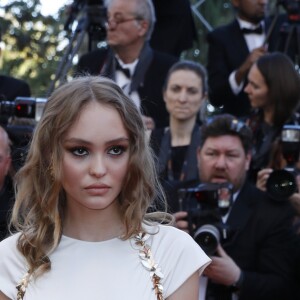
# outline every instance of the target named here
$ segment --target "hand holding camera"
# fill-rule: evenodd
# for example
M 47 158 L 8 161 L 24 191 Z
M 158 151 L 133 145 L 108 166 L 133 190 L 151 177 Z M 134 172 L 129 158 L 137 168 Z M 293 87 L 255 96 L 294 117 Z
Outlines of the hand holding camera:
M 267 181 L 269 185 L 269 186 L 275 182 L 277 181 L 280 182 L 280 180 L 274 180 L 279 177 L 275 174 L 278 173 L 280 178 L 281 175 L 283 170 L 275 171 L 272 170 L 274 169 L 267 168 L 263 169 L 258 172 L 256 186 L 261 190 L 267 192 Z M 285 189 L 289 191 L 289 190 L 288 186 L 292 187 L 292 191 L 295 190 L 294 192 L 288 192 L 288 196 L 286 199 L 288 199 L 295 209 L 300 216 L 300 192 L 299 194 L 300 188 L 300 174 L 296 175 L 294 178 L 294 175 L 290 174 L 292 177 L 291 176 L 292 183 L 286 187 L 285 186 L 281 184 L 282 185 L 281 189 L 285 190 Z M 273 174 L 271 178 L 272 179 L 269 179 L 271 174 Z M 279 186 L 277 182 L 277 190 Z M 286 173 L 285 173 L 287 177 L 288 174 Z
M 189 214 L 185 211 L 180 211 L 173 214 L 173 215 L 175 219 L 176 225 L 176 227 L 188 233 L 189 233 L 188 226 L 187 215 Z
M 300 125 L 285 125 L 282 130 L 280 144 L 281 148 L 282 156 L 286 162 L 286 168 L 279 170 L 275 170 L 268 168 L 263 169 L 258 172 L 257 177 L 256 186 L 260 189 L 267 192 L 274 200 L 279 201 L 284 201 L 289 198 L 295 193 L 297 193 L 299 189 L 299 185 L 297 183 L 297 178 L 299 174 L 299 170 L 296 166 L 299 160 L 300 144 Z
M 232 184 L 225 182 L 227 183 L 204 183 L 194 188 L 183 189 L 179 190 L 179 197 L 182 210 L 175 215 L 177 227 L 186 230 L 209 256 L 216 253 L 218 245 L 229 237 L 231 230 L 223 221 L 222 217 L 226 215 L 231 207 L 232 201 L 232 192 L 233 188 Z
M 217 256 L 210 257 L 212 260 L 211 264 L 205 269 L 204 274 L 206 276 L 212 280 L 216 283 L 221 284 L 228 286 L 234 285 L 239 279 L 241 274 L 241 270 L 233 260 L 225 251 L 221 245 L 218 245 L 216 252 Z

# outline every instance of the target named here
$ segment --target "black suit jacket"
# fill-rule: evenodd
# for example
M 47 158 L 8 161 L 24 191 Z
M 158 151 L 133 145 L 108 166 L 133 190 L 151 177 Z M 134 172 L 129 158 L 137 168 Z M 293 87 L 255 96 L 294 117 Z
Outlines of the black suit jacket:
M 290 294 L 292 289 L 293 265 L 295 263 L 296 237 L 293 232 L 291 223 L 293 218 L 293 211 L 288 202 L 277 202 L 269 198 L 266 193 L 261 192 L 255 187 L 248 183 L 246 183 L 234 203 L 227 222 L 233 233 L 231 237 L 223 243 L 223 247 L 228 254 L 244 272 L 245 276 L 239 295 L 239 300 L 283 300 L 294 299 Z M 215 297 L 209 298 L 217 300 L 226 299 L 230 299 L 232 289 L 221 285 L 209 285 L 208 289 L 213 289 L 216 293 Z
M 244 37 L 240 29 L 238 21 L 235 20 L 224 26 L 219 27 L 207 35 L 208 46 L 208 56 L 207 65 L 209 89 L 209 98 L 211 103 L 216 106 L 224 106 L 223 112 L 232 114 L 238 117 L 248 116 L 250 111 L 250 104 L 246 94 L 243 90 L 238 95 L 234 95 L 229 84 L 229 75 L 241 65 L 249 54 L 249 51 Z M 268 50 L 271 51 L 275 50 L 277 46 L 277 41 L 279 34 L 280 23 L 276 23 L 269 40 Z M 267 31 L 272 20 L 266 21 L 266 27 Z
M 168 70 L 177 60 L 177 58 L 170 55 L 153 50 L 149 47 L 144 58 L 138 62 L 131 84 L 137 87 L 132 90 L 138 92 L 141 102 L 142 113 L 153 118 L 158 128 L 167 126 L 169 118 L 162 95 L 162 89 Z M 76 74 L 88 73 L 92 75 L 104 75 L 114 80 L 116 69 L 113 52 L 109 47 L 104 49 L 99 49 L 86 54 L 81 57 L 78 64 Z

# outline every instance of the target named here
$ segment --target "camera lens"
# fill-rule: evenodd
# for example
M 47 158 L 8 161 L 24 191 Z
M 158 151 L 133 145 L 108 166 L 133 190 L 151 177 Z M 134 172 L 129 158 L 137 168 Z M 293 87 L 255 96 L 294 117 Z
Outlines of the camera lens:
M 297 186 L 295 177 L 293 173 L 286 170 L 274 170 L 270 175 L 267 181 L 266 185 L 267 191 L 272 198 L 276 200 L 281 201 L 285 200 L 291 196 L 291 195 L 297 191 Z
M 215 253 L 220 240 L 220 233 L 218 229 L 218 228 L 213 225 L 209 224 L 205 224 L 197 229 L 194 235 L 194 239 L 199 245 L 207 255 L 212 255 Z

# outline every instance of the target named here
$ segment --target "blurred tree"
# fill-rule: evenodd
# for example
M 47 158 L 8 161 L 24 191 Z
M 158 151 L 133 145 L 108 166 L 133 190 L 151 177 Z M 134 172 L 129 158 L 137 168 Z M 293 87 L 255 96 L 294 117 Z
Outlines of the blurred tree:
M 233 12 L 230 0 L 206 0 L 208 1 L 202 0 L 191 0 L 192 10 L 193 10 L 195 23 L 197 30 L 198 36 L 198 40 L 195 44 L 193 49 L 190 50 L 183 53 L 183 56 L 188 59 L 197 60 L 205 65 L 206 63 L 207 49 L 206 36 L 209 31 L 218 26 L 228 23 L 233 17 Z
M 5 46 L 2 52 L 2 60 L 1 73 L 23 79 L 27 81 L 31 88 L 33 96 L 40 97 L 45 97 L 50 82 L 57 67 L 65 46 L 66 41 L 66 34 L 63 30 L 65 16 L 62 8 L 56 16 L 45 16 L 41 14 L 41 5 L 39 0 L 31 0 L 25 1 L 17 0 L 15 1 L 8 1 L 6 5 L 1 7 L 3 14 L 1 18 L 2 41 Z

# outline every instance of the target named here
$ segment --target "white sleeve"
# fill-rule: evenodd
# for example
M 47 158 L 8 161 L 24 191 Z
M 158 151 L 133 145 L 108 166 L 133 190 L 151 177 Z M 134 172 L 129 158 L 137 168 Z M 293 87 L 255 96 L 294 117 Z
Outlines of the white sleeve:
M 204 252 L 199 245 L 195 242 L 191 236 L 179 229 L 169 226 L 161 226 L 164 227 L 170 227 L 168 228 L 161 228 L 161 231 L 166 231 L 163 238 L 160 239 L 159 245 L 156 253 L 154 253 L 154 258 L 161 267 L 161 269 L 164 275 L 163 283 L 164 291 L 165 291 L 164 295 L 166 298 L 176 291 L 192 274 L 198 271 L 200 276 L 205 268 L 211 261 L 209 257 Z
M 229 83 L 232 91 L 235 95 L 239 94 L 242 90 L 243 89 L 244 81 L 241 82 L 240 85 L 238 85 L 235 79 L 235 77 L 236 71 L 234 71 L 230 74 L 229 79 Z
M 20 281 L 26 272 L 26 266 L 25 259 L 17 249 L 16 247 L 19 234 L 17 234 L 7 238 L 0 243 L 0 291 L 8 297 L 13 300 L 15 300 L 17 296 L 17 291 L 16 286 Z

